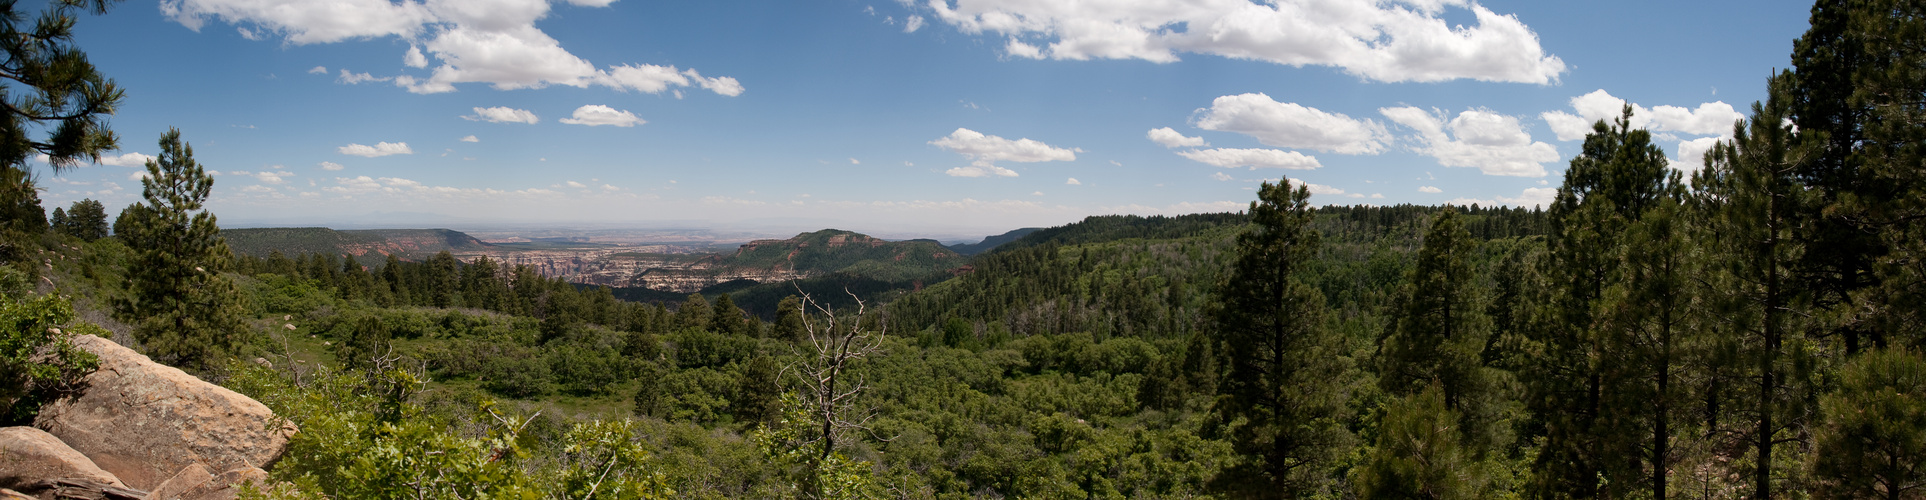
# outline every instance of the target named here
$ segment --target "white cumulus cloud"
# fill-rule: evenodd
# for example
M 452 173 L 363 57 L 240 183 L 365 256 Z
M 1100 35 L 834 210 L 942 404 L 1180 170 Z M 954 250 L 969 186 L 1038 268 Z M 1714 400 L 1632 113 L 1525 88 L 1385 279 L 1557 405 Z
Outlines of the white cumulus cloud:
M 423 68 L 427 67 L 428 62 L 425 56 L 421 51 L 418 46 L 411 45 L 409 50 L 404 55 L 404 65 L 413 68 Z
M 507 107 L 473 107 L 474 115 L 465 115 L 461 118 L 472 121 L 484 121 L 494 123 L 517 123 L 534 124 L 539 122 L 538 116 L 531 111 Z
M 564 123 L 591 126 L 601 126 L 605 125 L 621 127 L 630 127 L 646 123 L 646 121 L 625 110 L 619 110 L 603 105 L 585 105 L 574 110 L 571 118 L 564 118 L 557 121 Z
M 1704 167 L 1704 155 L 1724 139 L 1717 137 L 1706 137 L 1696 139 L 1681 141 L 1678 146 L 1677 159 L 1669 163 L 1670 167 L 1689 173 L 1696 172 Z
M 1738 110 L 1721 101 L 1700 104 L 1695 108 L 1666 105 L 1660 105 L 1649 108 L 1633 103 L 1633 117 L 1629 122 L 1630 127 L 1658 132 L 1674 132 L 1692 135 L 1730 137 L 1734 123 L 1744 117 Z M 1591 131 L 1594 124 L 1601 120 L 1610 124 L 1622 115 L 1623 107 L 1629 103 L 1601 89 L 1570 99 L 1573 112 L 1551 111 L 1540 114 L 1561 141 L 1579 140 Z
M 383 82 L 392 80 L 392 77 L 376 77 L 368 73 L 355 73 L 345 69 L 341 69 L 338 78 L 339 82 L 347 84 L 358 84 L 363 82 L 372 81 Z
M 1081 182 L 1075 178 L 1068 178 L 1065 185 L 1081 185 Z
M 1011 140 L 998 136 L 984 134 L 965 128 L 959 128 L 948 136 L 933 140 L 929 144 L 960 154 L 974 161 L 971 166 L 953 168 L 946 171 L 948 175 L 960 177 L 983 177 L 990 176 L 1017 177 L 1017 172 L 994 165 L 998 161 L 1028 162 L 1075 161 L 1075 153 L 1082 151 L 1075 148 L 1061 148 L 1028 138 Z
M 1148 0 L 1077 2 L 1050 0 L 948 0 L 923 3 L 919 7 L 938 20 L 969 34 L 986 34 L 1009 39 L 1004 51 L 1011 56 L 1067 60 L 1138 59 L 1161 63 L 1179 61 L 1179 53 L 1206 54 L 1295 66 L 1314 65 L 1337 67 L 1365 79 L 1390 82 L 1466 79 L 1544 84 L 1554 83 L 1567 67 L 1558 57 L 1546 53 L 1534 32 L 1514 16 L 1496 13 L 1474 2 L 1462 0 L 1412 0 L 1401 2 L 1366 0 Z M 1447 23 L 1445 9 L 1467 10 L 1476 23 L 1469 26 Z M 1034 39 L 1038 44 L 1022 42 L 1018 38 Z
M 1473 109 L 1462 112 L 1447 122 L 1440 115 L 1414 107 L 1380 108 L 1381 113 L 1392 121 L 1416 131 L 1419 144 L 1415 149 L 1436 159 L 1444 166 L 1477 168 L 1486 175 L 1541 177 L 1548 175 L 1542 164 L 1560 159 L 1556 148 L 1547 143 L 1532 141 L 1517 118 L 1483 109 Z
M 338 171 L 342 170 L 346 167 L 337 163 L 322 161 L 319 165 L 323 170 L 332 171 Z
M 1309 183 L 1302 180 L 1293 178 L 1289 180 L 1292 185 L 1306 188 L 1311 193 L 1315 195 L 1323 194 L 1326 195 L 1341 195 L 1346 194 L 1345 190 L 1331 186 L 1319 184 Z
M 550 13 L 550 0 L 161 0 L 162 15 L 197 32 L 211 20 L 231 23 L 251 40 L 273 35 L 297 45 L 397 37 L 410 43 L 401 60 L 403 67 L 425 69 L 427 74 L 392 76 L 393 83 L 415 93 L 452 92 L 461 83 L 484 83 L 503 90 L 563 85 L 581 87 L 596 85 L 658 93 L 672 86 L 696 86 L 731 97 L 744 91 L 740 83 L 730 77 L 704 78 L 694 71 L 665 67 L 675 78 L 638 81 L 631 65 L 610 65 L 605 70 L 565 50 L 558 41 L 535 26 Z M 606 7 L 614 0 L 567 0 L 570 5 L 595 8 Z
M 157 158 L 153 156 L 134 152 L 130 152 L 119 155 L 102 155 L 96 164 L 103 165 L 129 167 L 144 167 L 147 162 Z
M 1497 206 L 1502 205 L 1520 207 L 1549 207 L 1556 197 L 1557 190 L 1555 188 L 1544 187 L 1540 188 L 1527 188 L 1516 197 L 1497 196 L 1495 200 L 1472 198 L 1455 198 L 1445 203 L 1460 206 L 1465 206 L 1476 204 L 1483 206 Z
M 338 152 L 342 154 L 369 157 L 369 158 L 402 154 L 413 154 L 412 149 L 404 142 L 391 143 L 387 142 L 380 142 L 373 146 L 352 143 L 338 148 Z
M 978 177 L 996 176 L 1007 177 L 1016 177 L 1020 174 L 1011 170 L 993 165 L 971 165 L 973 166 L 957 167 L 946 170 L 945 174 L 956 177 L 969 177 L 973 178 Z
M 1375 121 L 1354 119 L 1343 114 L 1327 112 L 1293 103 L 1282 103 L 1261 92 L 1217 97 L 1210 108 L 1198 110 L 1203 114 L 1196 120 L 1195 126 L 1207 130 L 1235 132 L 1251 136 L 1266 145 L 1351 155 L 1381 153 L 1390 138 L 1384 127 Z
M 744 90 L 743 86 L 733 77 L 704 77 L 695 69 L 680 70 L 673 66 L 664 66 L 641 64 L 613 66 L 594 79 L 596 83 L 624 90 L 634 90 L 646 93 L 659 93 L 672 87 L 697 86 L 725 96 L 739 96 Z
M 1204 150 L 1187 150 L 1176 153 L 1191 160 L 1225 168 L 1248 167 L 1252 169 L 1263 168 L 1276 168 L 1300 170 L 1320 168 L 1321 164 L 1313 157 L 1296 152 L 1270 149 L 1260 149 L 1217 148 Z
M 1418 191 L 1425 193 L 1442 193 L 1442 189 L 1432 186 L 1424 186 L 1419 188 L 1418 187 Z
M 1147 131 L 1147 138 L 1167 148 L 1182 147 L 1204 147 L 1210 145 L 1200 137 L 1187 137 L 1169 127 L 1163 127 Z
M 268 172 L 268 170 L 254 173 L 254 177 L 260 182 L 268 184 L 280 184 L 286 181 L 284 177 L 294 176 L 295 174 L 285 171 Z
M 479 138 L 474 135 L 469 135 L 459 139 L 460 142 L 464 142 L 475 143 L 479 142 Z

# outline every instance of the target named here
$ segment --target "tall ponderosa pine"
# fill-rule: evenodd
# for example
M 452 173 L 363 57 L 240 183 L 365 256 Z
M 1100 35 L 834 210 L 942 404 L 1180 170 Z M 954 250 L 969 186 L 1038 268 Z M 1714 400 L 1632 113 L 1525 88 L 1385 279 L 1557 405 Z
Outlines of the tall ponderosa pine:
M 1412 395 L 1435 383 L 1441 388 L 1446 407 L 1457 410 L 1466 393 L 1476 390 L 1480 358 L 1489 330 L 1489 322 L 1477 304 L 1470 259 L 1477 248 L 1454 208 L 1447 208 L 1439 213 L 1425 236 L 1414 267 L 1407 275 L 1407 284 L 1398 301 L 1392 327 L 1379 355 L 1379 383 L 1386 392 L 1398 395 Z
M 107 127 L 106 118 L 114 113 L 124 94 L 111 80 L 104 78 L 72 42 L 77 9 L 103 14 L 116 0 L 54 0 L 31 25 L 22 25 L 26 16 L 15 2 L 0 3 L 0 98 L 5 103 L 0 108 L 0 260 L 22 259 L 23 244 L 46 228 L 45 217 L 27 161 L 43 153 L 56 173 L 78 165 L 83 159 L 97 161 L 102 153 L 117 148 L 117 136 Z M 34 131 L 45 133 L 43 137 L 32 136 Z
M 1219 486 L 1245 497 L 1310 497 L 1325 488 L 1332 460 L 1352 439 L 1342 424 L 1346 397 L 1341 377 L 1348 361 L 1337 341 L 1323 326 L 1324 297 L 1296 276 L 1315 257 L 1320 235 L 1311 226 L 1313 214 L 1308 204 L 1309 192 L 1304 186 L 1293 190 L 1287 178 L 1275 183 L 1264 182 L 1249 210 L 1251 225 L 1236 238 L 1237 258 L 1221 289 L 1221 302 L 1215 314 L 1215 330 L 1229 361 L 1219 406 L 1227 420 L 1243 419 L 1245 423 L 1231 432 L 1238 451 L 1251 458 L 1247 465 L 1225 473 Z
M 1535 496 L 1600 497 L 1599 478 L 1608 457 L 1604 440 L 1618 438 L 1604 434 L 1598 423 L 1609 400 L 1599 367 L 1605 355 L 1596 330 L 1595 305 L 1612 282 L 1624 230 L 1667 194 L 1668 171 L 1665 153 L 1651 142 L 1650 132 L 1630 127 L 1632 108 L 1626 105 L 1621 116 L 1610 125 L 1600 120 L 1584 141 L 1580 155 L 1573 158 L 1549 213 L 1551 224 L 1545 273 L 1551 288 L 1551 302 L 1534 330 L 1536 347 L 1544 353 L 1523 374 L 1530 391 L 1529 406 L 1545 433 L 1530 487 Z
M 1454 208 L 1446 208 L 1434 218 L 1393 309 L 1393 322 L 1379 352 L 1379 387 L 1397 397 L 1385 410 L 1375 443 L 1357 477 L 1359 494 L 1365 498 L 1409 498 L 1408 494 L 1432 498 L 1477 498 L 1495 462 L 1484 462 L 1489 453 L 1509 446 L 1510 437 L 1504 416 L 1513 403 L 1508 374 L 1483 363 L 1492 328 L 1474 287 L 1476 278 L 1471 262 L 1478 247 Z M 1400 414 L 1415 411 L 1424 415 Z
M 1663 200 L 1627 229 L 1613 285 L 1605 291 L 1599 306 L 1601 358 L 1600 370 L 1604 396 L 1611 399 L 1602 406 L 1602 434 L 1618 438 L 1605 440 L 1604 453 L 1621 459 L 1604 462 L 1603 476 L 1609 481 L 1634 489 L 1642 489 L 1653 498 L 1669 498 L 1667 477 L 1676 454 L 1672 444 L 1691 415 L 1687 371 L 1692 365 L 1696 319 L 1702 311 L 1696 308 L 1697 248 L 1689 236 L 1680 200 L 1684 190 L 1675 188 L 1677 195 Z
M 207 370 L 240 345 L 246 332 L 239 295 L 234 283 L 219 274 L 227 269 L 232 253 L 219 232 L 215 216 L 202 208 L 214 181 L 194 159 L 191 147 L 180 140 L 179 130 L 170 129 L 160 140 L 160 155 L 146 163 L 148 177 L 141 181 L 146 204 L 133 209 L 122 239 L 136 252 L 127 270 L 131 295 L 118 304 L 119 317 L 136 326 L 135 336 L 153 357 L 181 366 Z
M 1770 498 L 1774 493 L 1776 451 L 1781 442 L 1804 439 L 1801 429 L 1811 415 L 1813 363 L 1807 331 L 1810 316 L 1809 293 L 1794 278 L 1805 247 L 1798 234 L 1798 209 L 1814 195 L 1796 177 L 1800 165 L 1813 160 L 1819 150 L 1815 136 L 1800 135 L 1785 121 L 1788 111 L 1789 73 L 1769 79 L 1769 99 L 1753 105 L 1749 125 L 1735 126 L 1734 139 L 1713 148 L 1707 155 L 1706 167 L 1693 180 L 1709 225 L 1717 229 L 1709 239 L 1718 256 L 1710 263 L 1714 272 L 1711 315 L 1720 319 L 1718 336 L 1729 344 L 1722 349 L 1738 355 L 1732 371 L 1750 382 L 1735 390 L 1741 418 L 1739 430 L 1752 452 L 1754 498 Z
M 1861 150 L 1866 141 L 1865 126 L 1875 120 L 1869 108 L 1852 102 L 1861 72 L 1872 72 L 1890 63 L 1893 55 L 1869 50 L 1865 33 L 1852 27 L 1854 12 L 1869 7 L 1864 0 L 1817 0 L 1811 9 L 1809 29 L 1793 44 L 1792 61 L 1795 71 L 1788 76 L 1788 115 L 1805 135 L 1823 136 L 1810 159 L 1795 167 L 1796 176 L 1814 195 L 1798 211 L 1803 239 L 1809 246 L 1797 266 L 1799 286 L 1811 290 L 1815 310 L 1819 310 L 1821 335 L 1837 337 L 1850 355 L 1866 346 L 1886 343 L 1881 327 L 1864 316 L 1865 308 L 1854 302 L 1855 296 L 1875 284 L 1874 263 L 1887 252 L 1872 209 L 1895 197 L 1897 184 L 1879 180 L 1867 166 Z
M 1865 141 L 1858 153 L 1875 184 L 1890 187 L 1893 197 L 1870 204 L 1870 215 L 1891 254 L 1878 260 L 1875 270 L 1881 285 L 1863 295 L 1882 330 L 1905 337 L 1895 340 L 1895 345 L 1926 346 L 1926 333 L 1919 326 L 1926 323 L 1926 167 L 1926 92 L 1926 3 L 1910 0 L 1857 0 L 1850 14 L 1850 31 L 1877 65 L 1863 66 L 1853 73 L 1853 93 L 1849 103 L 1866 114 L 1862 129 Z

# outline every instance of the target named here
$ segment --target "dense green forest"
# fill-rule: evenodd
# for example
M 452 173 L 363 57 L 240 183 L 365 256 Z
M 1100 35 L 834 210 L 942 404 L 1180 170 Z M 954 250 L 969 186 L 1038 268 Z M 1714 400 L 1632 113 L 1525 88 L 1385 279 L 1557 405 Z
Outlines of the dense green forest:
M 1819 1 L 1788 69 L 1767 79 L 1769 94 L 1694 173 L 1671 168 L 1650 134 L 1623 118 L 1594 125 L 1548 208 L 1321 206 L 1289 179 L 1264 184 L 1245 212 L 1164 217 L 1105 216 L 1031 232 L 971 258 L 955 272 L 911 284 L 846 276 L 692 294 L 670 303 L 622 300 L 609 288 L 577 286 L 483 258 L 463 263 L 445 252 L 417 262 L 394 257 L 370 267 L 335 253 L 236 255 L 202 206 L 212 182 L 177 131 L 168 131 L 143 183 L 147 200 L 122 210 L 113 225 L 91 199 L 45 216 L 21 152 L 7 159 L 0 222 L 0 418 L 17 425 L 91 365 L 62 335 L 98 333 L 258 399 L 302 428 L 274 472 L 273 498 L 565 497 L 570 498 L 1926 498 L 1926 133 L 1926 4 L 1895 0 Z M 79 116 L 88 138 L 23 143 L 61 159 L 83 157 L 113 146 L 112 134 Z M 95 89 L 77 98 L 119 99 L 95 74 Z

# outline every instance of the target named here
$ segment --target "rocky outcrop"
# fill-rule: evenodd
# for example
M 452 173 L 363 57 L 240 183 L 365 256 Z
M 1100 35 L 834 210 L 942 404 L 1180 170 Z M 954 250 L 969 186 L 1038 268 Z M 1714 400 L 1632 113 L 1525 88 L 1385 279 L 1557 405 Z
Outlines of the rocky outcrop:
M 42 499 L 131 500 L 147 500 L 151 496 L 146 492 L 87 480 L 65 479 L 43 480 L 23 486 L 21 490 L 14 492 L 30 498 Z M 9 499 L 13 497 L 0 496 L 0 499 Z
M 253 483 L 258 491 L 267 487 L 267 473 L 259 468 L 248 468 L 229 471 L 218 476 L 212 475 L 199 464 L 194 464 L 163 483 L 146 497 L 150 500 L 231 500 L 237 498 L 242 484 Z
M 0 429 L 0 488 L 26 489 L 28 485 L 47 479 L 74 479 L 91 481 L 116 486 L 126 486 L 112 474 L 99 468 L 91 459 L 70 447 L 55 436 L 33 427 L 9 427 Z
M 148 498 L 156 500 L 171 500 L 186 497 L 189 491 L 213 481 L 214 477 L 203 465 L 196 463 L 188 466 L 157 486 L 149 493 Z
M 208 470 L 226 471 L 268 467 L 283 454 L 296 427 L 275 417 L 265 405 L 233 391 L 206 382 L 174 368 L 152 362 L 146 357 L 105 339 L 85 335 L 73 337 L 73 344 L 100 357 L 100 369 L 82 379 L 85 388 L 80 396 L 44 405 L 34 425 L 50 433 L 132 488 L 150 491 L 196 463 Z

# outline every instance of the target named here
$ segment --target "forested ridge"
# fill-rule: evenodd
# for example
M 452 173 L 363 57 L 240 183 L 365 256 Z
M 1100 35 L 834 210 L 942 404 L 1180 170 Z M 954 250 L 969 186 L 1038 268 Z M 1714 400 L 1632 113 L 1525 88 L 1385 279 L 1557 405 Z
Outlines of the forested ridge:
M 1027 233 L 944 275 L 907 283 L 839 276 L 643 304 L 483 258 L 466 264 L 445 252 L 419 262 L 392 257 L 372 267 L 335 254 L 237 256 L 201 204 L 211 183 L 178 131 L 167 132 L 143 182 L 146 201 L 123 209 L 109 232 L 98 202 L 61 210 L 50 225 L 18 160 L 9 164 L 1 234 L 0 424 L 18 424 L 90 366 L 61 336 L 100 334 L 258 399 L 302 428 L 273 472 L 272 498 L 564 497 L 569 498 L 1926 498 L 1926 117 L 1926 4 L 1896 0 L 1818 1 L 1788 69 L 1767 79 L 1769 92 L 1692 173 L 1675 168 L 1630 114 L 1595 124 L 1546 208 L 1313 206 L 1308 188 L 1289 179 L 1263 183 L 1247 211 L 1177 216 L 1103 216 Z M 65 142 L 46 148 L 73 156 L 91 151 Z

